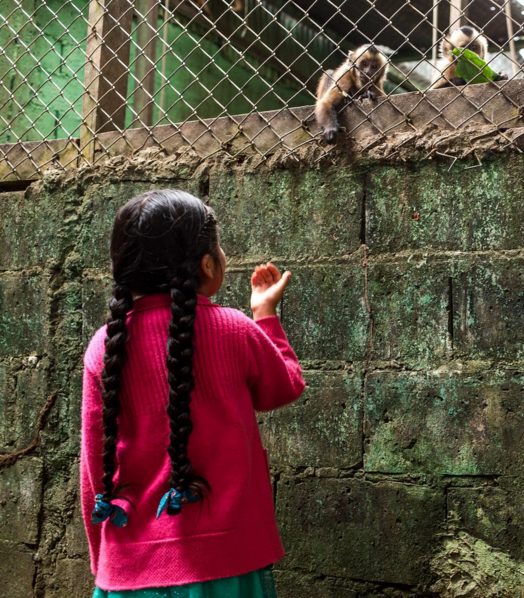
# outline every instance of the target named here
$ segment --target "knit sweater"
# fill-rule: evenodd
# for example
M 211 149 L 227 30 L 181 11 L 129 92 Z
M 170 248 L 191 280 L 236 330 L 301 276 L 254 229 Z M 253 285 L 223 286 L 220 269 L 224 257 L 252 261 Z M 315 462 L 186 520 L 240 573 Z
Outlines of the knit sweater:
M 299 364 L 277 316 L 267 316 L 255 322 L 238 310 L 221 307 L 200 294 L 197 298 L 193 366 L 195 381 L 190 408 L 193 430 L 189 439 L 188 454 L 195 472 L 209 482 L 211 490 L 205 500 L 183 505 L 181 513 L 173 517 L 165 513 L 156 520 L 156 511 L 162 497 L 169 489 L 170 461 L 167 452 L 169 441 L 169 424 L 166 409 L 168 395 L 166 351 L 171 299 L 167 292 L 138 298 L 127 316 L 127 361 L 122 374 L 116 464 L 114 483 L 133 483 L 122 491 L 135 506 L 120 498 L 112 501 L 127 511 L 127 527 L 118 527 L 109 520 L 97 525 L 91 523 L 91 512 L 95 505 L 95 494 L 103 492 L 102 445 L 103 441 L 101 383 L 107 326 L 100 327 L 91 339 L 84 356 L 80 477 L 82 511 L 89 545 L 92 571 L 97 587 L 107 590 L 122 590 L 183 584 L 245 574 L 278 561 L 284 554 L 276 524 L 267 455 L 262 446 L 255 411 L 269 411 L 290 403 L 300 396 L 305 386 Z

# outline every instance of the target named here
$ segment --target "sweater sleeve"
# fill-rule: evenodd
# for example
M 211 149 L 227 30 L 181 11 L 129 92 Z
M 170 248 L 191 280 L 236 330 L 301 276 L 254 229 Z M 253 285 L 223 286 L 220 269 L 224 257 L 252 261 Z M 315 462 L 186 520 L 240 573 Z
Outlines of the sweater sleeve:
M 252 395 L 254 407 L 257 411 L 270 411 L 290 403 L 299 398 L 305 387 L 305 383 L 302 377 L 302 371 L 296 355 L 290 345 L 281 324 L 279 317 L 275 315 L 261 318 L 255 322 L 248 318 L 248 329 L 246 334 L 248 369 L 248 383 Z
M 89 548 L 92 574 L 96 575 L 100 550 L 101 532 L 101 526 L 93 524 L 91 520 L 91 513 L 95 504 L 95 495 L 100 486 L 103 473 L 102 458 L 103 443 L 102 404 L 101 389 L 98 381 L 94 374 L 84 364 L 81 421 L 80 488 L 81 503 L 84 522 Z

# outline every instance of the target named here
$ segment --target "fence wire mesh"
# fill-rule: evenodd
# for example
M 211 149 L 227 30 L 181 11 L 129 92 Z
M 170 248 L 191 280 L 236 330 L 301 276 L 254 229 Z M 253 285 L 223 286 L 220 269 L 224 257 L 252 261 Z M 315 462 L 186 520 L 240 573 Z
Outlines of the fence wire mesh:
M 336 141 L 326 133 L 328 122 L 365 141 L 368 136 L 383 136 L 400 127 L 418 128 L 433 123 L 453 131 L 471 122 L 492 125 L 510 145 L 516 138 L 505 133 L 523 114 L 512 81 L 521 78 L 524 55 L 524 0 L 289 0 L 285 1 L 245 0 L 1 0 L 0 11 L 0 180 L 37 178 L 49 164 L 64 168 L 92 163 L 103 158 L 154 146 L 170 151 L 188 145 L 204 158 L 220 151 L 235 157 L 246 152 L 257 152 L 263 159 L 280 147 L 292 154 L 301 146 L 315 142 L 328 154 Z M 484 84 L 457 77 L 458 58 L 448 53 L 456 46 L 474 50 L 499 77 Z M 373 74 L 360 58 L 362 44 L 376 49 L 378 70 L 388 74 L 376 85 L 369 79 Z M 327 72 L 325 93 L 317 98 L 325 113 L 314 110 L 318 81 Z M 442 86 L 454 89 L 452 94 L 435 91 Z M 426 108 L 424 120 L 418 116 L 422 105 Z M 453 32 L 462 27 L 462 38 Z M 369 92 L 383 89 L 384 95 Z M 333 73 L 343 63 L 346 67 Z

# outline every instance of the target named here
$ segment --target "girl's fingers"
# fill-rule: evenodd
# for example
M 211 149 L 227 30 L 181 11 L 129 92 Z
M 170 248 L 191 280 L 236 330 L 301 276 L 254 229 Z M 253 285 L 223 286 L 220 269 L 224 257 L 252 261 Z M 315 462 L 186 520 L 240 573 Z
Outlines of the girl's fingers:
M 280 282 L 279 280 L 278 285 L 282 290 L 283 291 L 287 285 L 291 276 L 291 272 L 289 271 L 285 271 L 282 276 Z
M 259 277 L 262 277 L 263 281 L 268 284 L 272 284 L 273 282 L 273 277 L 271 273 L 270 273 L 265 265 L 260 265 L 258 273 L 259 273 Z
M 251 283 L 254 287 L 266 285 L 271 285 L 279 283 L 282 288 L 285 288 L 292 274 L 288 271 L 285 271 L 282 275 L 276 266 L 269 261 L 265 264 L 256 265 L 251 276 Z
M 279 271 L 272 263 L 268 262 L 267 267 L 268 271 L 272 274 L 274 282 L 278 282 L 281 278 L 281 275 Z
M 255 266 L 255 274 L 257 282 L 257 285 L 262 285 L 263 281 L 263 279 L 260 272 L 260 266 Z

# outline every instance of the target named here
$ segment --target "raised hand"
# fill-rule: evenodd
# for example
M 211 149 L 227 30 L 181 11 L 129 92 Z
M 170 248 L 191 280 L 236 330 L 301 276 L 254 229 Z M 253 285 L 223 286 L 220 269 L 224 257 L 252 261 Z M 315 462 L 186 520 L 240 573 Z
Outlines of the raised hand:
M 251 308 L 253 312 L 254 320 L 271 315 L 276 315 L 276 308 L 278 304 L 282 299 L 285 288 L 291 276 L 291 272 L 285 271 L 282 275 L 279 271 L 271 262 L 256 267 L 251 276 L 252 295 L 251 296 Z

